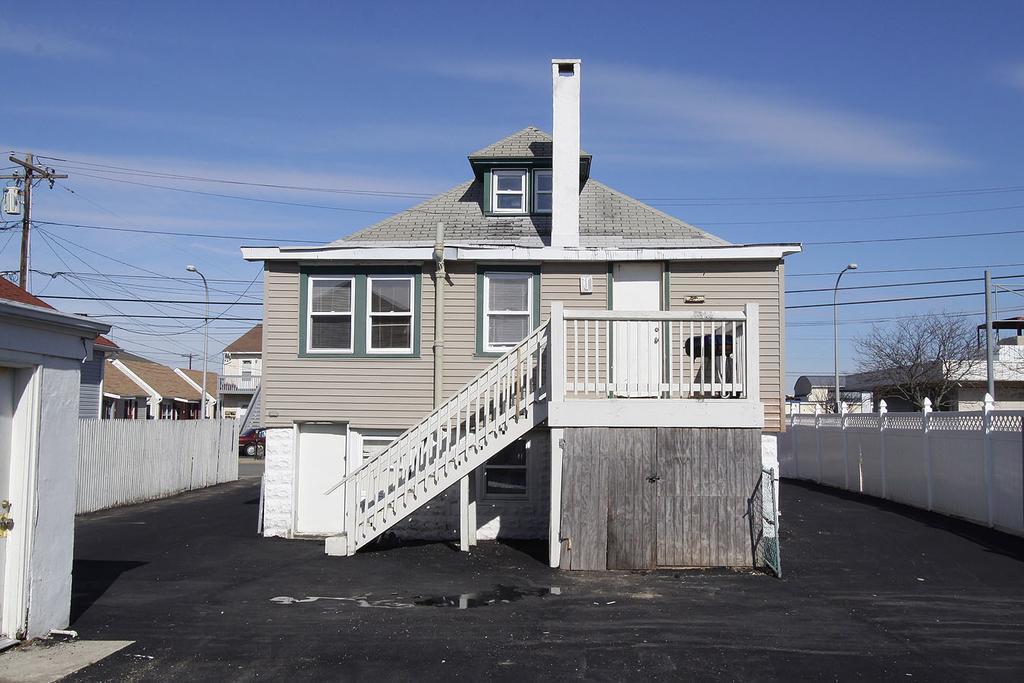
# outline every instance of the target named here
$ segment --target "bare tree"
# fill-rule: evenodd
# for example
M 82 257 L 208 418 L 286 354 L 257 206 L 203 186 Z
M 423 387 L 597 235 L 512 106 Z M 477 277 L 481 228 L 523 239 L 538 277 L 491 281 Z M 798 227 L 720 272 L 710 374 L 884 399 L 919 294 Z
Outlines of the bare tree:
M 901 320 L 889 325 L 874 327 L 869 333 L 855 341 L 859 370 L 867 375 L 868 382 L 877 395 L 883 393 L 909 400 L 920 410 L 926 397 L 937 407 L 945 405 L 951 394 L 977 366 L 979 361 L 974 326 L 967 318 L 954 316 L 944 313 L 932 313 L 927 315 Z

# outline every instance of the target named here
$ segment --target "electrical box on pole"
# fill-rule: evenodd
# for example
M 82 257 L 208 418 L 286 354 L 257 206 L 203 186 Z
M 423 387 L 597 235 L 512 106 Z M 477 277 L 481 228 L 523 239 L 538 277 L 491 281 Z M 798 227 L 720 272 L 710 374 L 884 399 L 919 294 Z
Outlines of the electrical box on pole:
M 15 186 L 8 186 L 4 188 L 3 199 L 3 212 L 8 215 L 21 215 L 22 211 L 22 192 L 20 188 Z

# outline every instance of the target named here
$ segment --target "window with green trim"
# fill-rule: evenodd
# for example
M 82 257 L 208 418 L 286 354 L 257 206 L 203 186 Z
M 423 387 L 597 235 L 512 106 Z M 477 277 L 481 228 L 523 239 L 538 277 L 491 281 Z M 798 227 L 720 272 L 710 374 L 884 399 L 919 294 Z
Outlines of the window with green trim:
M 528 335 L 532 328 L 534 313 L 534 273 L 528 272 L 486 271 L 483 275 L 483 350 L 487 352 L 499 352 L 513 347 Z
M 366 358 L 371 357 L 418 357 L 420 350 L 419 324 L 421 273 L 411 268 L 393 268 L 366 266 L 358 268 L 343 267 L 339 268 L 311 267 L 301 273 L 301 306 L 299 338 L 299 354 L 305 356 Z
M 491 210 L 496 213 L 525 213 L 527 209 L 527 170 L 518 169 L 514 170 L 492 170 L 492 185 Z
M 308 278 L 307 352 L 351 353 L 353 349 L 354 326 L 353 303 L 354 278 L 312 276 Z
M 368 297 L 366 334 L 366 349 L 368 353 L 412 353 L 414 322 L 414 278 L 410 276 L 367 276 L 367 293 Z
M 534 213 L 552 213 L 552 170 L 538 170 L 534 172 L 533 185 L 534 189 L 533 200 L 533 209 Z

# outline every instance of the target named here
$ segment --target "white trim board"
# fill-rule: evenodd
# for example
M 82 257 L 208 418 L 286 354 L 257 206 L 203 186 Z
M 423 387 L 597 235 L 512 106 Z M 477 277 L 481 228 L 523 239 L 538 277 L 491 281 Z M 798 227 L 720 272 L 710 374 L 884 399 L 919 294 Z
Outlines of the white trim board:
M 683 427 L 706 428 L 762 428 L 764 423 L 763 408 L 760 402 L 739 399 L 735 400 L 686 400 L 627 398 L 616 399 L 552 401 L 549 405 L 548 422 L 550 427 L 582 427 L 597 426 L 620 427 Z
M 554 261 L 559 262 L 666 261 L 775 260 L 803 251 L 800 244 L 760 244 L 756 245 L 730 245 L 703 247 L 689 247 L 570 249 L 555 247 L 520 247 L 512 246 L 490 247 L 483 246 L 445 247 L 445 261 Z M 390 246 L 386 247 L 330 246 L 316 248 L 252 247 L 243 246 L 240 250 L 245 261 L 428 261 L 433 259 L 433 248 L 424 246 Z

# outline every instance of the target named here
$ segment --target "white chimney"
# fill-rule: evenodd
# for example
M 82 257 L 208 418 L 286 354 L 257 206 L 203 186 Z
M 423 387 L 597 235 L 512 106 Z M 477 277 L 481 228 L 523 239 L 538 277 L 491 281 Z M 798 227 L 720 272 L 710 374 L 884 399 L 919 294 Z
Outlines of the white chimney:
M 562 247 L 579 247 L 580 139 L 580 93 L 581 59 L 553 59 L 552 64 L 553 94 L 553 119 L 552 228 L 551 245 Z

